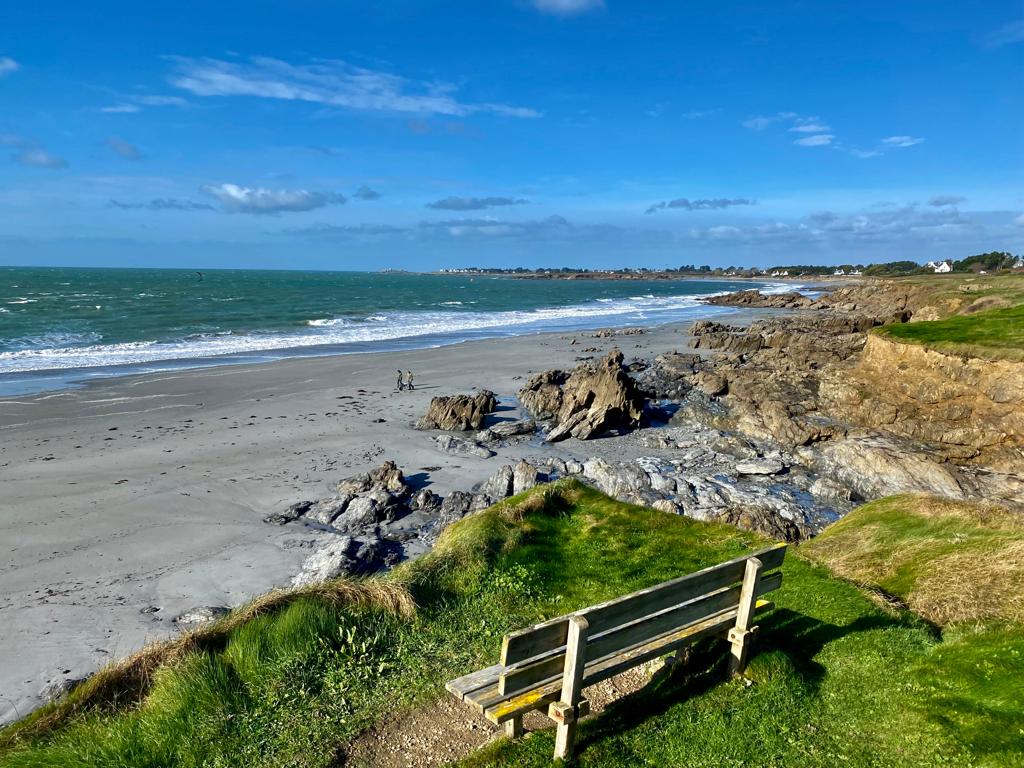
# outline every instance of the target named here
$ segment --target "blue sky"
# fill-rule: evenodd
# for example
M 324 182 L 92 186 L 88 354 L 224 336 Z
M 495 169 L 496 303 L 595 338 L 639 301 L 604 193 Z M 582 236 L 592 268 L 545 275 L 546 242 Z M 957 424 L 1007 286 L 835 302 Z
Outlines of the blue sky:
M 994 249 L 1024 250 L 1024 6 L 1017 2 L 657 2 L 614 0 L 496 0 L 487 2 L 260 0 L 246 2 L 180 2 L 153 12 L 150 3 L 7 3 L 0 35 L 0 264 L 287 267 L 345 269 L 502 265 L 650 266 L 860 262 L 954 257 Z

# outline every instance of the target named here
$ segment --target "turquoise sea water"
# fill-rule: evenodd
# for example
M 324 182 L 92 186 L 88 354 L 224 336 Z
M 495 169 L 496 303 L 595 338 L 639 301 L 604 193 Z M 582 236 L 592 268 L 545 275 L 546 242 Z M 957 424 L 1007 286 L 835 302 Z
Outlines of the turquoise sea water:
M 664 323 L 715 313 L 697 300 L 709 294 L 751 287 L 749 281 L 675 281 L 517 280 L 509 278 L 379 273 L 226 270 L 206 271 L 118 269 L 0 268 L 0 391 L 26 391 L 63 385 L 75 380 L 175 367 L 273 359 L 296 354 L 328 354 L 434 346 L 471 339 L 585 328 Z

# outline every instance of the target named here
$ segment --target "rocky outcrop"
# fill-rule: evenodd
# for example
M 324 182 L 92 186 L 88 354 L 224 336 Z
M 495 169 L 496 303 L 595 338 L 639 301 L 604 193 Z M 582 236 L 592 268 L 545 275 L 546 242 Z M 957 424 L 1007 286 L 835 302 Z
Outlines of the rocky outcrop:
M 480 485 L 479 492 L 495 502 L 528 490 L 549 479 L 548 475 L 544 474 L 536 467 L 525 460 L 521 460 L 515 465 L 503 465 L 489 478 Z M 568 474 L 567 468 L 563 463 L 561 474 Z
M 988 467 L 1003 473 L 1024 473 L 1024 363 L 963 357 L 871 334 L 856 364 L 848 370 L 828 371 L 822 378 L 819 393 L 822 408 L 848 421 L 935 445 L 940 455 L 947 460 Z
M 302 542 L 302 548 L 313 548 L 292 584 L 299 586 L 347 575 L 364 575 L 392 566 L 407 556 L 422 553 L 434 543 L 444 527 L 470 513 L 488 507 L 493 501 L 487 494 L 455 491 L 442 498 L 428 488 L 414 489 L 394 462 L 388 461 L 372 471 L 343 479 L 335 486 L 337 494 L 329 497 L 293 503 L 285 511 L 267 516 L 265 522 L 281 525 L 292 524 L 301 525 L 317 538 Z M 522 468 L 510 468 L 511 489 L 528 481 L 532 467 Z
M 476 441 L 487 443 L 505 440 L 524 435 L 532 435 L 536 429 L 536 423 L 532 418 L 519 420 L 505 421 L 495 423 L 475 435 Z
M 497 399 L 493 392 L 481 390 L 474 395 L 441 396 L 432 398 L 427 412 L 416 425 L 416 429 L 425 430 L 437 429 L 449 431 L 457 431 L 478 430 L 482 427 L 485 417 L 497 409 Z
M 292 585 L 297 587 L 317 583 L 347 575 L 359 575 L 371 573 L 385 565 L 383 544 L 379 538 L 358 539 L 344 535 L 319 546 L 304 562 L 301 571 L 293 578 Z
M 230 613 L 230 609 L 224 606 L 198 606 L 185 611 L 173 619 L 172 622 L 180 627 L 195 627 L 212 622 L 224 617 Z
M 713 305 L 767 308 L 803 309 L 811 307 L 815 303 L 812 299 L 797 292 L 789 292 L 773 294 L 764 294 L 755 289 L 751 289 L 710 297 L 705 302 Z
M 968 300 L 934 295 L 929 286 L 894 283 L 838 289 L 813 301 L 807 313 L 756 321 L 746 328 L 706 321 L 693 324 L 694 346 L 706 355 L 692 364 L 692 374 L 679 365 L 673 373 L 662 363 L 658 375 L 668 379 L 675 372 L 693 389 L 681 399 L 677 416 L 775 443 L 785 450 L 796 450 L 802 459 L 822 474 L 837 479 L 856 496 L 864 498 L 905 491 L 921 491 L 954 498 L 976 495 L 1024 506 L 1020 477 L 1024 474 L 1024 364 L 963 357 L 920 346 L 901 343 L 870 330 L 880 324 L 938 317 Z M 735 298 L 736 304 L 770 306 L 746 293 Z
M 494 451 L 474 440 L 462 438 L 451 435 L 439 435 L 434 440 L 434 444 L 437 450 L 450 455 L 465 458 L 489 458 L 495 455 Z
M 531 377 L 518 393 L 519 399 L 523 407 L 537 419 L 542 420 L 554 419 L 562 409 L 562 387 L 568 378 L 568 374 L 558 370 L 549 370 Z
M 807 489 L 820 479 L 804 472 L 792 473 L 783 480 L 759 472 L 785 468 L 785 462 L 774 456 L 765 456 L 752 461 L 748 469 L 758 469 L 758 474 L 738 472 L 734 456 L 710 449 L 711 433 L 680 430 L 678 454 L 670 453 L 659 458 L 650 457 L 630 462 L 615 462 L 596 457 L 585 462 L 582 479 L 603 492 L 620 500 L 702 520 L 725 522 L 745 529 L 758 531 L 780 540 L 794 541 L 809 537 L 849 507 L 849 492 L 839 488 L 838 496 L 847 495 L 822 504 L 813 499 Z
M 623 354 L 614 348 L 602 362 L 595 366 L 582 364 L 567 375 L 553 370 L 531 378 L 519 392 L 520 402 L 537 418 L 555 418 L 555 424 L 547 434 L 546 441 L 555 442 L 571 437 L 585 440 L 612 429 L 630 429 L 640 426 L 644 418 L 643 397 L 635 383 L 623 368 Z

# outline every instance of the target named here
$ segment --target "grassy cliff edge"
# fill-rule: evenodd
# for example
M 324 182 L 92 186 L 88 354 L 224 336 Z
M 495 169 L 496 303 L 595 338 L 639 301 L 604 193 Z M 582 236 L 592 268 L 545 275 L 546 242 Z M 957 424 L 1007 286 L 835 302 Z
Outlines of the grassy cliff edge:
M 0 766 L 325 766 L 342 764 L 350 740 L 397 708 L 410 708 L 444 695 L 444 681 L 495 660 L 504 632 L 737 556 L 766 543 L 756 535 L 614 501 L 572 481 L 541 487 L 450 526 L 433 552 L 379 580 L 325 586 L 321 593 L 279 595 L 259 610 L 242 609 L 177 650 L 133 677 L 109 670 L 103 697 L 87 685 L 1 735 Z M 990 535 L 1009 548 L 1024 543 L 1022 529 L 984 513 L 969 519 L 937 509 L 921 516 L 913 498 L 898 497 L 862 506 L 818 541 L 787 558 L 776 610 L 765 617 L 748 685 L 724 680 L 722 649 L 712 643 L 700 648 L 686 669 L 614 705 L 582 726 L 580 765 L 924 765 L 1023 766 L 1024 636 L 1012 599 L 981 615 L 920 618 L 910 611 L 935 548 L 913 543 L 940 538 L 951 554 L 987 556 Z M 540 731 L 520 743 L 500 742 L 467 758 L 467 765 L 548 765 L 552 735 Z M 837 565 L 846 540 L 857 540 L 864 531 L 876 531 L 854 573 Z M 875 566 L 889 540 L 905 560 L 886 570 Z M 871 527 L 906 516 L 896 539 Z M 979 576 L 999 585 L 1021 573 L 992 569 Z M 893 599 L 874 599 L 864 585 Z M 834 566 L 841 579 L 815 560 Z

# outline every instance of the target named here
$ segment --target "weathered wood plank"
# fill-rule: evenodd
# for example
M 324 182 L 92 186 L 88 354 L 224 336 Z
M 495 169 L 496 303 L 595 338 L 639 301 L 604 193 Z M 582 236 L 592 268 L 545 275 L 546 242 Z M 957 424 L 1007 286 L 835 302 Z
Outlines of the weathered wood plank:
M 600 633 L 612 627 L 681 603 L 740 581 L 743 577 L 746 560 L 753 556 L 761 560 L 765 572 L 782 565 L 787 545 L 781 544 L 644 589 L 608 602 L 589 607 L 574 614 L 586 617 L 593 633 Z M 502 664 L 509 666 L 564 645 L 567 637 L 569 615 L 550 620 L 511 634 L 504 638 L 501 659 Z
M 584 688 L 595 684 L 648 661 L 712 635 L 725 633 L 734 626 L 737 610 L 729 610 L 720 615 L 606 658 L 592 660 L 586 665 L 582 684 Z M 504 697 L 498 693 L 496 685 L 489 689 L 483 689 L 465 700 L 496 724 L 502 724 L 507 720 L 535 709 L 542 708 L 559 699 L 561 691 L 561 676 L 541 682 L 533 689 L 510 698 Z M 758 600 L 754 611 L 760 613 L 771 609 L 775 605 L 769 601 Z
M 573 616 L 570 620 L 566 647 L 565 660 L 559 701 L 574 709 L 581 699 L 582 685 L 588 651 L 588 620 L 579 616 Z M 567 759 L 571 756 L 575 742 L 575 736 L 577 728 L 577 720 L 575 715 L 570 721 L 557 724 L 554 754 L 554 759 Z
M 601 658 L 675 630 L 679 630 L 729 609 L 739 607 L 742 594 L 742 585 L 721 589 L 680 605 L 676 605 L 591 636 L 588 642 L 588 654 L 593 658 Z M 520 664 L 506 667 L 499 677 L 499 693 L 511 697 L 534 686 L 537 682 L 555 675 L 565 662 L 565 648 L 559 648 Z M 778 572 L 759 580 L 751 594 L 752 599 L 779 588 L 782 582 L 782 573 Z
M 501 673 L 504 669 L 503 665 L 498 664 L 474 672 L 446 683 L 446 689 L 461 700 L 465 700 L 466 696 L 475 691 L 487 686 L 496 684 Z

